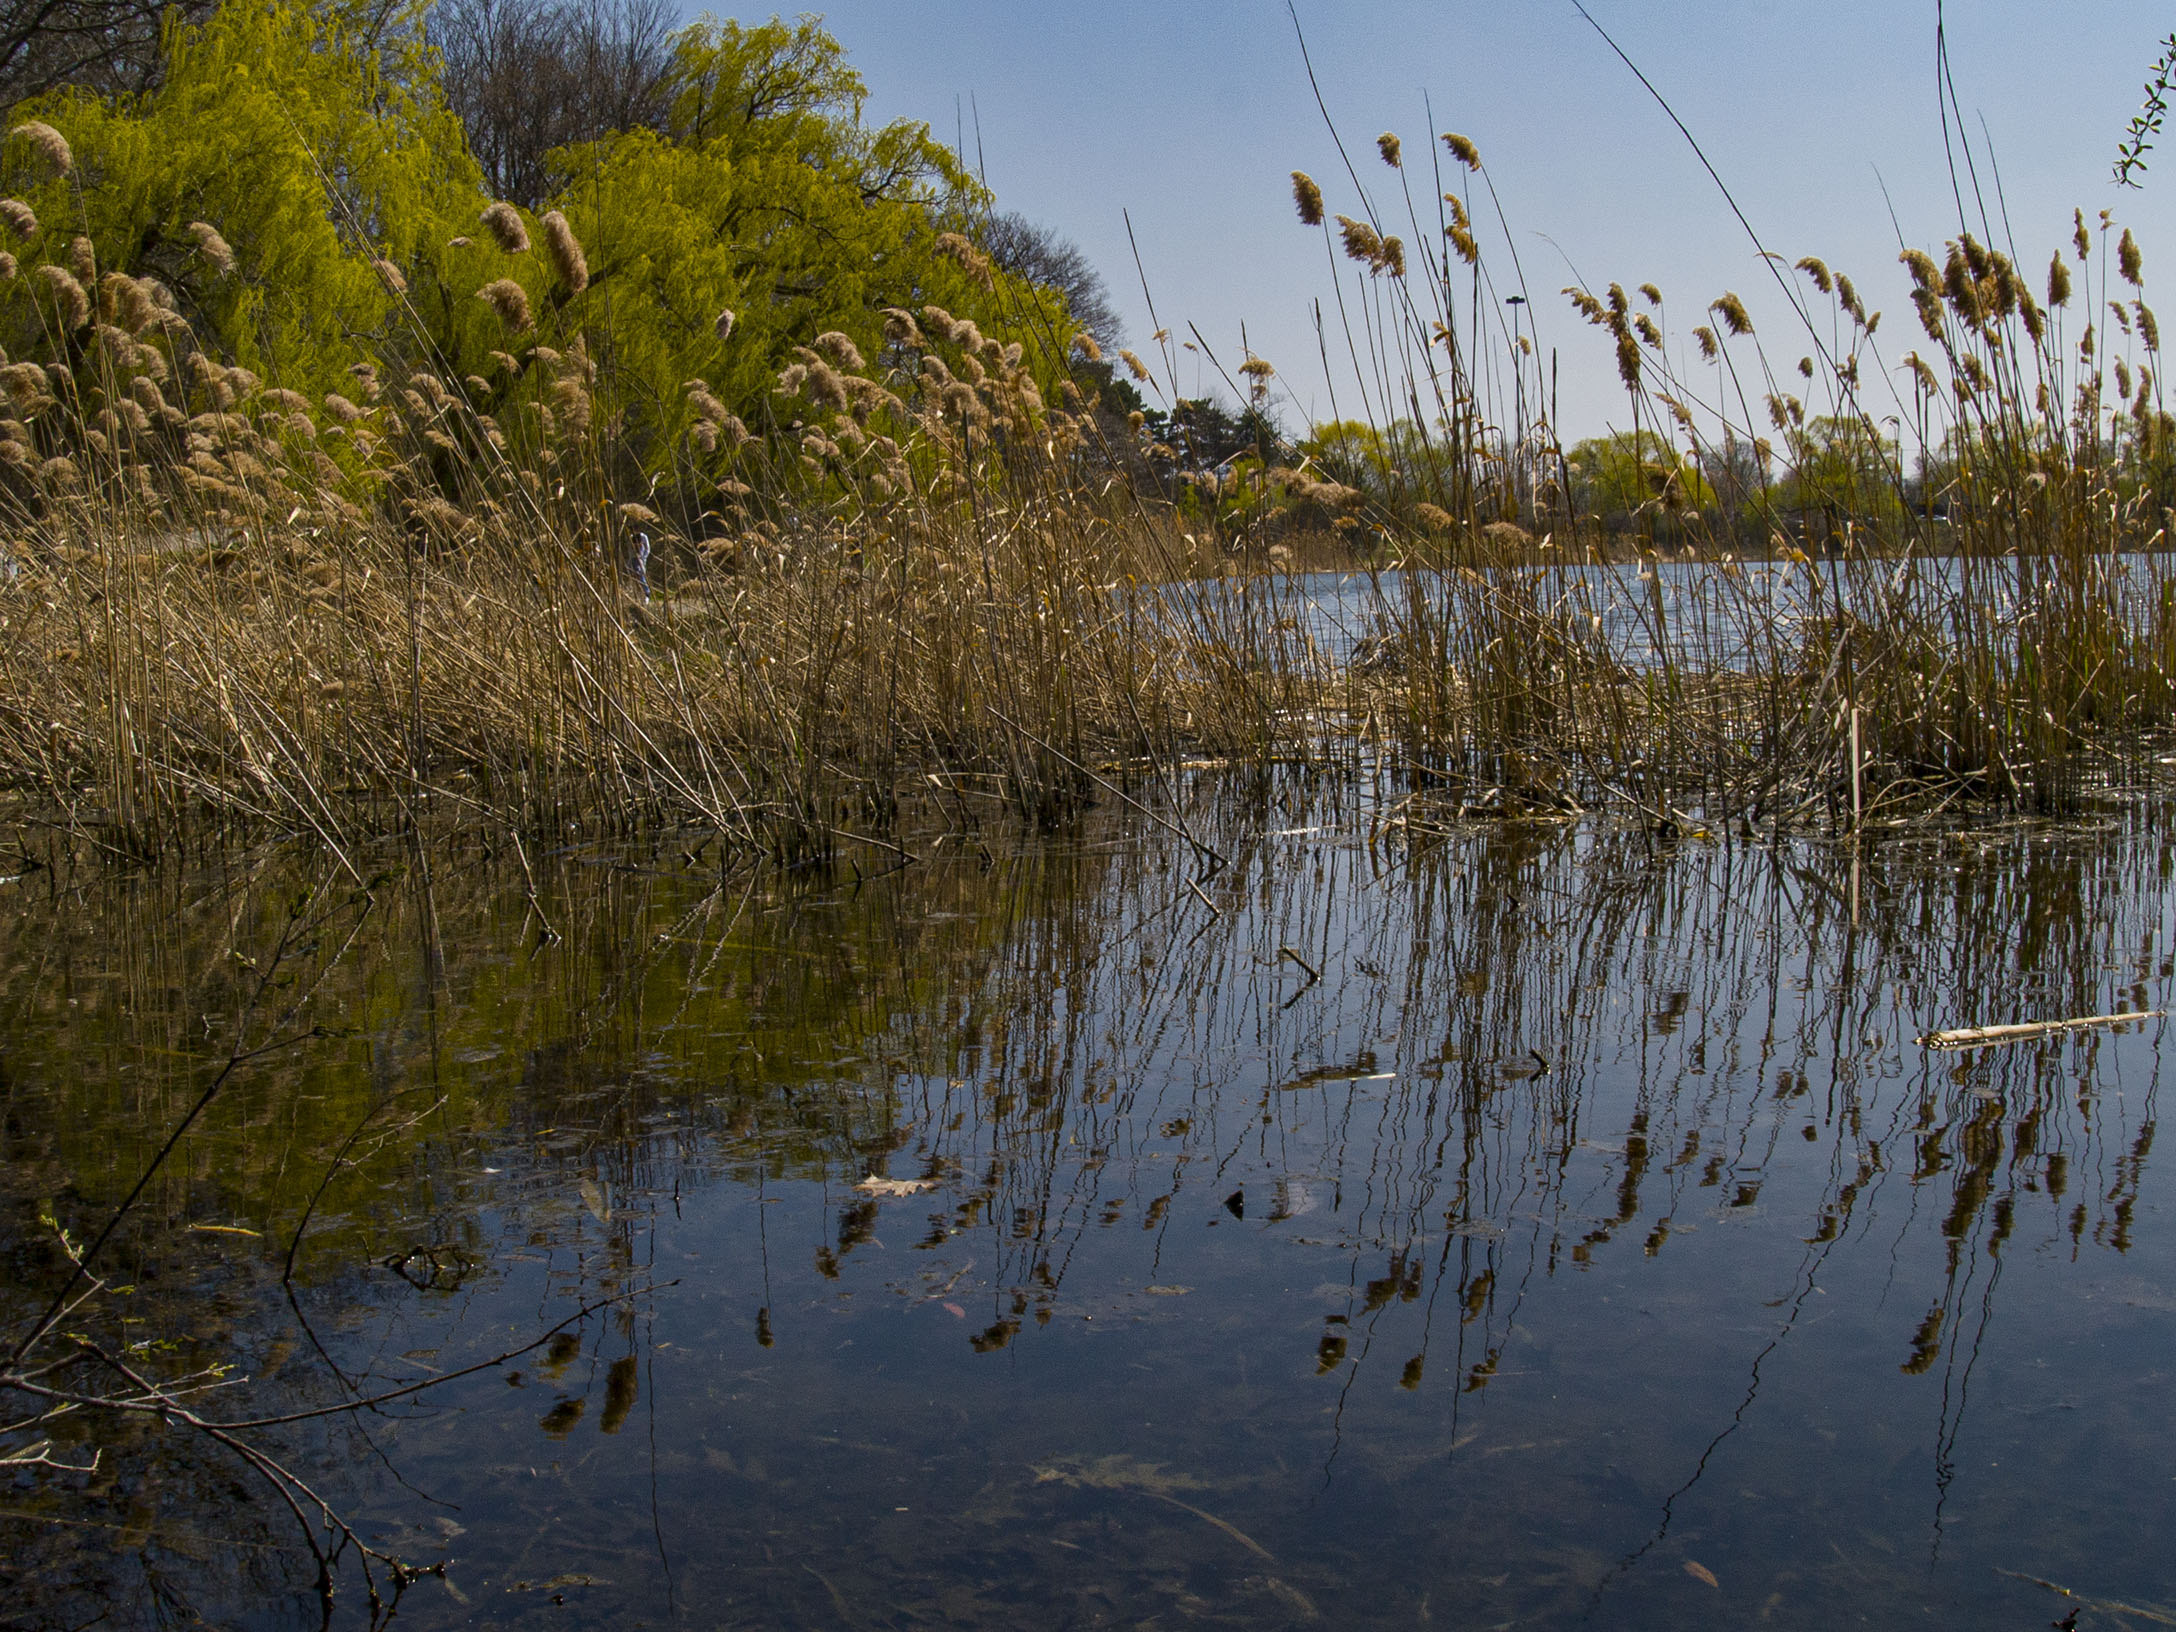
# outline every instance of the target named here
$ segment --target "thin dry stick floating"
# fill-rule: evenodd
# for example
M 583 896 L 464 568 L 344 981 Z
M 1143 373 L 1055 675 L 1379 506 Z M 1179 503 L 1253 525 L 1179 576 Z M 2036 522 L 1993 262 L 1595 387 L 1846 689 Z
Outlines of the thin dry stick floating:
M 2166 1010 L 2142 1010 L 2048 1021 L 1965 1028 L 1929 1033 L 1919 1040 L 1930 1049 L 1957 1049 L 1981 1046 L 1996 1046 L 2071 1031 L 2126 1023 L 2165 1016 Z

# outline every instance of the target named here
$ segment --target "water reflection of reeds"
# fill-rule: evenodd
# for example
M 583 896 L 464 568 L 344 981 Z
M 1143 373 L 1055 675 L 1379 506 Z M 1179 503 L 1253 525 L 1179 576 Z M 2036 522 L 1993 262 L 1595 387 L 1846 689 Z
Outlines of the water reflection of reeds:
M 346 1372 L 265 1366 L 263 1390 L 330 1399 L 463 1351 L 462 1310 L 519 1288 L 540 1311 L 697 1272 L 657 1261 L 678 1204 L 712 1185 L 824 1202 L 757 1212 L 763 1293 L 733 1320 L 751 1352 L 796 1341 L 823 1296 L 888 1288 L 959 1309 L 959 1365 L 1044 1340 L 1040 1329 L 1164 1293 L 1171 1321 L 1237 1318 L 1264 1253 L 1288 1247 L 1341 1265 L 1308 1320 L 1276 1327 L 1291 1369 L 1338 1392 L 1324 1468 L 1397 1464 L 1367 1425 L 1396 1396 L 1447 1398 L 1454 1468 L 1465 1414 L 1517 1379 L 1536 1342 L 1611 1341 L 1604 1301 L 1643 1263 L 1692 1255 L 1711 1292 L 1665 1314 L 1715 1398 L 1649 1446 L 1663 1494 L 1614 1563 L 1572 1571 L 1593 1592 L 1659 1547 L 1720 1446 L 1761 1413 L 1761 1377 L 1816 1299 L 1848 1286 L 1873 1342 L 1868 1371 L 1925 1380 L 1935 1423 L 1927 1502 L 1939 1527 L 1981 1350 L 2019 1253 L 2112 1262 L 2133 1246 L 2154 1131 L 2155 1055 L 2106 1032 L 1954 1055 L 1917 1043 L 1937 1027 L 2158 1005 L 2168 991 L 2168 844 L 2141 823 L 1927 830 L 1868 846 L 1654 845 L 1608 829 L 1535 823 L 1457 829 L 1424 844 L 1295 784 L 1259 781 L 1182 809 L 1198 845 L 1116 823 L 1048 843 L 980 848 L 875 882 L 723 879 L 679 858 L 568 856 L 409 871 L 378 886 L 362 937 L 319 951 L 320 1013 L 345 1031 L 244 1083 L 131 1237 L 136 1263 L 180 1265 L 226 1300 L 200 1340 L 263 1357 L 291 1323 L 246 1253 L 211 1262 L 195 1222 L 257 1228 L 275 1257 L 307 1213 L 294 1309 Z M 168 878 L 20 907 L 5 931 L 23 981 L 8 1059 L 9 1135 L 11 1245 L 34 1263 L 30 1200 L 88 1219 L 139 1160 L 217 1044 L 236 969 L 259 956 L 294 882 L 271 871 L 214 886 Z M 597 1318 L 529 1367 L 546 1440 L 621 1430 L 649 1405 L 650 1323 L 685 1292 L 669 1289 Z M 1211 1228 L 1243 1236 L 1254 1258 L 1204 1258 Z M 871 1174 L 929 1186 L 893 1197 L 853 1188 Z

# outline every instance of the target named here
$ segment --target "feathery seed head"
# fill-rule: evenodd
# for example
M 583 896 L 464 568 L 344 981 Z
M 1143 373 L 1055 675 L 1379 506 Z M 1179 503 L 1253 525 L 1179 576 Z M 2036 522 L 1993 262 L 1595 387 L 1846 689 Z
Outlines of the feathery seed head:
M 1950 306 L 1969 321 L 1976 321 L 1981 312 L 1977 286 L 1977 277 L 1962 244 L 1952 241 L 1942 271 L 1942 287 Z
M 1632 324 L 1640 339 L 1653 349 L 1662 350 L 1663 338 L 1659 330 L 1646 313 L 1638 313 L 1631 318 Z
M 91 240 L 86 236 L 78 234 L 71 239 L 68 252 L 68 264 L 78 281 L 87 289 L 95 287 L 98 281 L 95 248 Z
M 4 223 L 19 239 L 26 241 L 35 236 L 38 230 L 37 216 L 31 206 L 19 199 L 0 199 L 0 223 Z
M 2045 330 L 2045 314 L 2020 281 L 2016 288 L 2018 314 L 2030 340 L 2037 346 L 2043 341 Z
M 1148 382 L 1151 378 L 1150 371 L 1138 355 L 1129 349 L 1121 349 L 1120 357 L 1135 381 Z
M 519 213 L 512 205 L 502 201 L 495 201 L 480 213 L 479 220 L 504 252 L 511 254 L 526 253 L 531 246 L 526 227 Z
M 578 295 L 587 288 L 590 276 L 583 248 L 563 213 L 555 209 L 546 213 L 541 222 L 547 254 L 560 281 L 570 295 Z
M 133 335 L 139 333 L 153 320 L 157 310 L 136 280 L 120 273 L 107 273 L 99 280 L 97 305 L 100 314 Z
M 1402 278 L 1406 276 L 1407 270 L 1404 248 L 1401 238 L 1395 235 L 1387 235 L 1381 240 L 1380 255 L 1377 270 L 1388 273 L 1391 277 Z
M 865 367 L 864 360 L 851 338 L 842 332 L 828 331 L 819 335 L 814 342 L 813 349 L 839 367 L 852 371 L 859 371 Z
M 1712 329 L 1705 325 L 1699 325 L 1692 332 L 1704 360 L 1716 361 L 1720 354 L 1716 337 Z
M 1341 242 L 1349 258 L 1373 267 L 1379 264 L 1382 251 L 1382 240 L 1370 225 L 1339 214 L 1336 218 Z
M 2158 324 L 2154 314 L 2142 301 L 2133 303 L 2138 332 L 2149 352 L 2157 352 L 2159 348 Z
M 1929 338 L 1939 343 L 1944 341 L 1945 335 L 1941 299 L 1934 288 L 1919 287 L 1912 291 L 1912 300 L 1923 327 Z
M 139 350 L 132 336 L 124 329 L 116 325 L 101 322 L 96 325 L 94 331 L 97 343 L 118 372 L 133 371 Z
M 1627 330 L 1619 335 L 1617 343 L 1617 358 L 1620 377 L 1629 391 L 1636 392 L 1641 388 L 1641 358 L 1637 339 Z
M 15 126 L 10 134 L 22 138 L 40 154 L 57 177 L 69 174 L 73 166 L 72 152 L 68 143 L 59 131 L 45 122 L 33 120 Z
M 1325 216 L 1324 199 L 1319 187 L 1306 173 L 1294 170 L 1291 174 L 1294 199 L 1299 218 L 1305 226 L 1318 226 L 1324 223 Z
M 1589 292 L 1577 286 L 1566 286 L 1562 292 L 1591 324 L 1600 325 L 1606 321 L 1609 314 L 1601 302 Z
M 65 267 L 48 263 L 35 268 L 34 276 L 43 286 L 51 299 L 64 329 L 71 331 L 84 327 L 91 319 L 91 303 L 86 292 L 73 274 Z
M 926 342 L 912 313 L 897 307 L 882 308 L 882 315 L 885 320 L 885 337 L 888 343 L 912 349 L 921 349 Z
M 1444 133 L 1440 139 L 1453 156 L 1469 170 L 1478 171 L 1481 166 L 1481 159 L 1475 144 L 1465 136 L 1454 133 Z
M 1638 291 L 1652 308 L 1659 309 L 1664 305 L 1662 294 L 1658 286 L 1651 282 L 1646 282 L 1638 285 Z
M 490 305 L 510 332 L 517 334 L 528 332 L 533 323 L 529 299 L 523 286 L 511 278 L 500 278 L 491 281 L 477 291 L 477 298 Z
M 720 311 L 714 321 L 713 328 L 718 339 L 722 342 L 730 339 L 736 323 L 736 314 L 729 308 Z
M 2077 259 L 2082 264 L 2088 259 L 2091 245 L 2090 236 L 2081 209 L 2074 209 L 2074 226 L 2073 243 Z
M 994 268 L 989 258 L 961 233 L 948 231 L 939 235 L 934 245 L 938 252 L 954 260 L 978 286 L 986 290 L 994 289 Z
M 1101 362 L 1103 354 L 1100 345 L 1092 334 L 1084 330 L 1074 335 L 1073 346 L 1090 362 Z
M 2059 308 L 2067 305 L 2071 291 L 2071 275 L 2058 250 L 2051 260 L 2047 280 L 2047 302 L 2050 307 Z
M 1394 169 L 1402 167 L 1402 145 L 1398 136 L 1394 133 L 1385 131 L 1376 140 L 1379 153 L 1386 164 Z
M 1809 276 L 1818 290 L 1825 295 L 1833 292 L 1834 280 L 1828 267 L 1819 257 L 1807 256 L 1796 262 L 1796 268 Z
M 220 276 L 230 275 L 235 271 L 236 261 L 233 251 L 221 234 L 207 222 L 196 221 L 188 224 L 186 229 L 195 241 L 198 251 Z
M 1735 294 L 1725 293 L 1721 299 L 1707 309 L 1723 320 L 1723 329 L 1728 329 L 1732 335 L 1750 335 L 1754 329 L 1754 322 L 1745 309 L 1745 303 Z
M 2130 229 L 2126 228 L 2123 232 L 2118 247 L 2118 265 L 2121 278 L 2135 287 L 2142 287 L 2142 253 Z
M 398 297 L 405 294 L 408 286 L 404 276 L 396 265 L 388 259 L 381 257 L 372 259 L 371 265 L 383 285 L 393 296 Z

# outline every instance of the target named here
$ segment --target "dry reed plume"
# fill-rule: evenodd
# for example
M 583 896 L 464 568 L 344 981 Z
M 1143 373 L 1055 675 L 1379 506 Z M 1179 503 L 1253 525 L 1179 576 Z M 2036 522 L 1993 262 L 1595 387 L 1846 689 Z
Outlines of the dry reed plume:
M 845 334 L 820 335 L 779 378 L 792 426 L 759 437 L 692 380 L 690 444 L 733 456 L 710 526 L 687 538 L 653 505 L 613 497 L 595 460 L 586 338 L 507 358 L 534 383 L 534 412 L 502 425 L 426 369 L 395 380 L 358 366 L 354 391 L 312 401 L 190 350 L 142 283 L 123 279 L 108 305 L 148 331 L 141 342 L 116 323 L 84 376 L 27 365 L 0 373 L 21 418 L 0 421 L 0 454 L 17 541 L 0 562 L 0 765 L 14 794 L 130 853 L 154 854 L 206 828 L 314 832 L 333 846 L 425 815 L 544 828 L 694 822 L 787 856 L 827 850 L 844 831 L 881 835 L 904 783 L 1045 818 L 1096 792 L 1127 764 L 1187 747 L 1260 755 L 1320 678 L 1289 638 L 1231 626 L 1228 612 L 1161 588 L 1195 568 L 1191 543 L 1139 506 L 1094 500 L 1074 473 L 1088 422 L 1044 401 L 1021 351 L 932 306 L 906 354 L 874 369 Z M 499 279 L 479 292 L 517 330 L 534 321 L 518 284 Z M 368 489 L 325 451 L 337 443 L 368 460 Z

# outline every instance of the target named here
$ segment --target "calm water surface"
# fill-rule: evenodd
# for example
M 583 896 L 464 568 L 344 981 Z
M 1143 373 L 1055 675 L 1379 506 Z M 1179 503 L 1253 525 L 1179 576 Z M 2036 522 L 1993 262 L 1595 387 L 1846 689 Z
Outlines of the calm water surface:
M 257 1435 L 379 1546 L 447 1569 L 400 1601 L 403 1626 L 2004 1626 L 2169 1624 L 2176 1611 L 2176 1278 L 2166 1166 L 2152 1152 L 2164 1021 L 1963 1053 L 1922 1046 L 1932 1028 L 2166 1005 L 2176 845 L 2144 817 L 1902 833 L 1867 843 L 1657 847 L 1608 828 L 1529 826 L 1412 836 L 1332 797 L 1224 789 L 1180 813 L 1202 848 L 1115 811 L 1045 841 L 950 836 L 889 875 L 720 879 L 714 857 L 659 851 L 357 857 L 370 894 L 332 864 L 286 860 L 128 881 L 33 874 L 0 888 L 1 1239 L 12 1328 L 61 1263 L 42 1213 L 84 1240 L 242 1037 L 288 1044 L 241 1067 L 116 1244 L 83 1326 L 163 1377 L 223 1359 L 238 1368 L 199 1408 L 234 1419 L 376 1393 L 490 1359 L 599 1302 L 547 1346 L 368 1411 Z M 221 1451 L 181 1428 L 78 1417 L 53 1439 L 94 1474 L 20 1467 L 0 1505 L 0 1578 L 19 1625 L 314 1625 L 312 1575 L 291 1519 Z M 363 1620 L 351 1571 L 335 1621 Z
M 1806 624 L 1833 617 L 1839 607 L 1880 623 L 1904 612 L 1971 642 L 1979 637 L 1965 623 L 1989 615 L 2008 626 L 2041 602 L 2056 576 L 2050 564 L 2036 559 L 1936 556 L 1912 561 L 1750 561 L 1723 568 L 1712 560 L 1664 559 L 1603 564 L 1572 561 L 1493 574 L 1517 603 L 1561 622 L 1567 633 L 1636 668 L 1654 664 L 1660 655 L 1730 669 L 1771 668 L 1803 638 Z M 1203 600 L 1200 623 L 1243 646 L 1242 597 L 1279 612 L 1332 665 L 1407 633 L 1424 607 L 1439 621 L 1448 602 L 1441 577 L 1382 571 L 1313 572 L 1258 578 Z M 2126 624 L 2142 632 L 2170 613 L 2176 556 L 2125 552 L 2093 562 L 2093 605 L 2109 605 Z

